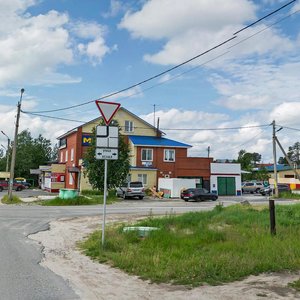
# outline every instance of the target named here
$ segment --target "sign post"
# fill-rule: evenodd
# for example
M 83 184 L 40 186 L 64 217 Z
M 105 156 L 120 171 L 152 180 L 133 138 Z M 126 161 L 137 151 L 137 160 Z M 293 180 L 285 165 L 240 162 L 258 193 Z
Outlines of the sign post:
M 95 155 L 96 159 L 104 160 L 104 182 L 103 205 L 103 211 L 102 234 L 102 247 L 104 247 L 105 241 L 105 234 L 106 212 L 107 186 L 107 180 L 108 160 L 118 160 L 118 127 L 109 126 L 110 123 L 113 117 L 121 105 L 118 103 L 99 101 L 95 100 L 96 104 L 102 116 L 106 126 L 96 126 L 96 151 Z

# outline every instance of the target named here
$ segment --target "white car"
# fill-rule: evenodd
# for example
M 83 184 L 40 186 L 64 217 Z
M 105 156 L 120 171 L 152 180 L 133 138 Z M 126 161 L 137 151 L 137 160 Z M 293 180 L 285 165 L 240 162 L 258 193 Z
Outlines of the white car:
M 121 187 L 117 188 L 116 193 L 118 197 L 123 197 L 121 198 L 126 199 L 132 197 L 137 197 L 141 200 L 143 199 L 145 195 L 145 191 L 143 185 L 143 183 L 139 181 L 133 181 L 125 184 Z

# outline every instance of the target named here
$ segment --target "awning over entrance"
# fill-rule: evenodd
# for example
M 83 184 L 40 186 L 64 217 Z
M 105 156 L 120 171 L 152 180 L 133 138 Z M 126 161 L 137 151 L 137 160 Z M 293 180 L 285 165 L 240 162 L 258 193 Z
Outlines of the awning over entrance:
M 68 172 L 71 173 L 79 173 L 80 171 L 81 170 L 77 167 L 68 167 Z

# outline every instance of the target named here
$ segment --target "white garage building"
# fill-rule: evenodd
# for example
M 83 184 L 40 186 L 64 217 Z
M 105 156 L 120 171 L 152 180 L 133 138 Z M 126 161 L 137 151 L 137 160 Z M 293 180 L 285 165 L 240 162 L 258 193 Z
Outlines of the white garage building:
M 211 174 L 210 181 L 211 192 L 215 193 L 219 195 L 241 195 L 241 165 L 238 163 L 210 163 L 211 170 Z

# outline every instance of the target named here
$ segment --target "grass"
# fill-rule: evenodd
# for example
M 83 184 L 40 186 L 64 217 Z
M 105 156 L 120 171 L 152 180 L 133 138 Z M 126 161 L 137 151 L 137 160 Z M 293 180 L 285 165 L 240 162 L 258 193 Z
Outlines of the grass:
M 214 285 L 241 279 L 251 274 L 288 270 L 300 270 L 300 204 L 288 206 L 276 206 L 277 235 L 271 237 L 269 227 L 269 212 L 267 208 L 259 209 L 238 205 L 225 208 L 219 206 L 212 211 L 188 213 L 178 216 L 171 215 L 161 218 L 149 218 L 136 224 L 138 226 L 151 226 L 160 228 L 160 230 L 154 231 L 146 238 L 139 238 L 136 232 L 123 233 L 122 229 L 125 225 L 112 227 L 108 227 L 106 234 L 106 243 L 104 249 L 100 247 L 101 231 L 96 231 L 85 241 L 78 245 L 85 254 L 100 262 L 106 262 L 113 266 L 154 282 L 165 282 L 196 286 L 206 283 Z
M 40 201 L 37 203 L 46 206 L 63 206 L 90 205 L 103 204 L 103 195 L 92 195 L 88 196 L 78 196 L 72 199 L 62 199 L 58 197 L 48 200 Z M 107 204 L 111 204 L 117 201 L 117 200 L 116 196 L 108 195 L 106 202 Z
M 20 198 L 14 195 L 13 194 L 12 200 L 9 200 L 9 199 L 8 195 L 6 195 L 2 197 L 1 202 L 5 204 L 18 204 L 23 203 L 20 199 Z
M 288 286 L 292 287 L 293 288 L 298 291 L 300 291 L 300 279 L 298 280 L 297 280 L 288 284 Z
M 300 199 L 300 194 L 293 193 L 289 192 L 282 192 L 279 194 L 279 198 L 290 199 Z

